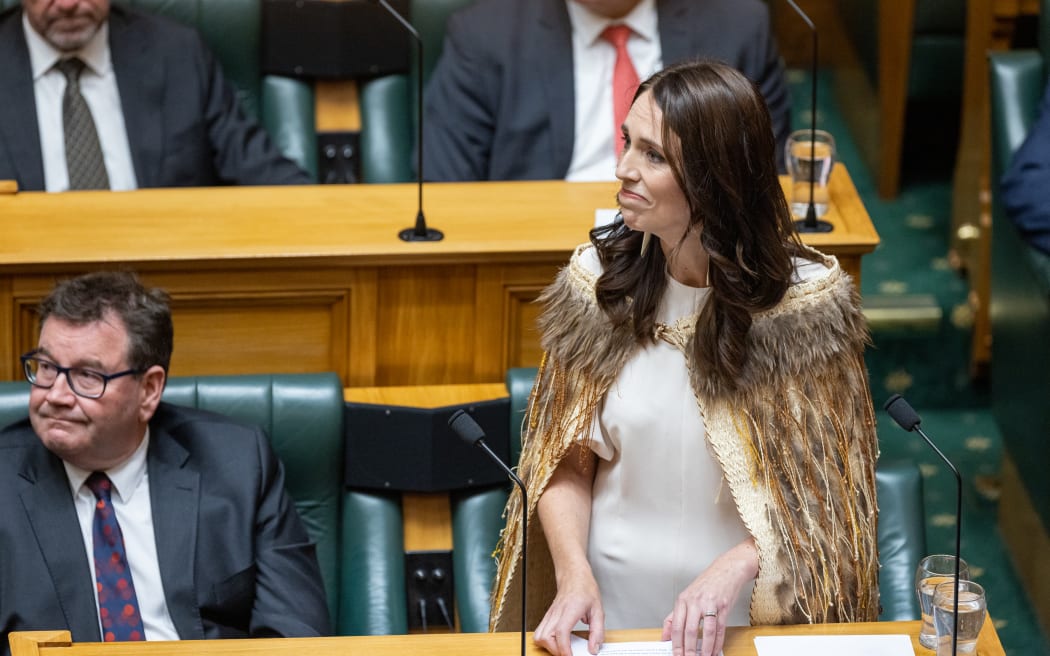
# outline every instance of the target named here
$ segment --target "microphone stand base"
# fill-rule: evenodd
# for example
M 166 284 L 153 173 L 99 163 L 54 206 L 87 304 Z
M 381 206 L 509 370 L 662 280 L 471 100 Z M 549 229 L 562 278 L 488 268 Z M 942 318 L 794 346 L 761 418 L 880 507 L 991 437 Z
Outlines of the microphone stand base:
M 411 242 L 422 241 L 442 241 L 445 235 L 439 230 L 431 228 L 425 228 L 424 232 L 420 233 L 414 228 L 407 228 L 399 232 L 398 236 L 403 241 Z
M 814 223 L 811 223 L 806 220 L 796 220 L 794 223 L 797 232 L 802 233 L 825 233 L 834 231 L 831 223 L 823 220 L 818 220 Z

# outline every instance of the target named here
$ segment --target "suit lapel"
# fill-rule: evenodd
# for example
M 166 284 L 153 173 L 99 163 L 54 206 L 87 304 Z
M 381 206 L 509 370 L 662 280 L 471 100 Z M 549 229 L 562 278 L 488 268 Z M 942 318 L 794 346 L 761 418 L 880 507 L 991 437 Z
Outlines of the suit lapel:
M 539 76 L 543 81 L 543 87 L 549 119 L 553 167 L 559 177 L 564 177 L 571 163 L 574 141 L 575 109 L 571 25 L 565 3 L 561 0 L 532 0 L 538 5 L 539 19 L 538 44 L 527 49 L 537 57 L 526 70 L 543 71 Z
M 31 66 L 22 23 L 22 12 L 18 10 L 5 14 L 0 26 L 0 88 L 11 92 L 0 103 L 0 148 L 6 148 L 17 175 L 22 190 L 43 190 L 45 186 L 42 155 L 40 149 L 39 130 L 37 120 Z
M 164 149 L 163 128 L 165 69 L 163 58 L 149 51 L 151 34 L 134 26 L 137 17 L 114 5 L 110 12 L 109 31 L 110 50 L 138 187 L 154 187 L 160 185 L 160 168 Z
M 691 19 L 687 18 L 691 5 L 702 5 L 703 3 L 692 0 L 657 0 L 658 30 L 660 34 L 662 63 L 665 67 L 694 58 L 699 49 L 690 42 L 697 26 L 697 19 Z
M 189 453 L 160 426 L 152 424 L 148 458 L 148 467 L 153 521 L 160 571 L 169 613 L 181 639 L 204 639 L 204 632 L 195 585 L 195 563 L 200 486 L 199 472 L 188 463 Z
M 60 460 L 41 446 L 28 451 L 27 459 L 20 475 L 30 484 L 20 493 L 20 498 L 45 561 L 58 597 L 60 607 L 75 641 L 100 641 L 99 625 L 88 561 L 68 481 Z

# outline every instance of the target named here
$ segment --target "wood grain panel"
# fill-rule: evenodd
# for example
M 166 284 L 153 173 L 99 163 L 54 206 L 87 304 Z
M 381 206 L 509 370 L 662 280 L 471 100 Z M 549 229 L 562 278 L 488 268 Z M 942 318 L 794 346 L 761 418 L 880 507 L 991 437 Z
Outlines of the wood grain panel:
M 473 382 L 474 340 L 475 309 L 474 304 L 476 267 L 468 265 L 391 267 L 379 271 L 379 296 L 376 352 L 377 358 L 376 385 L 391 385 L 407 383 L 444 384 Z
M 403 493 L 402 499 L 404 538 L 405 551 L 452 550 L 452 527 L 449 495 L 444 493 Z
M 477 303 L 478 309 L 476 351 L 493 355 L 475 363 L 475 373 L 478 380 L 502 380 L 509 367 L 538 365 L 541 354 L 536 321 L 541 308 L 534 303 L 541 291 L 553 281 L 558 269 L 568 263 L 568 256 L 545 265 L 498 265 L 478 266 Z
M 172 358 L 171 375 L 194 375 L 256 373 L 296 373 L 333 370 L 346 377 L 334 352 L 333 335 L 334 315 L 345 315 L 345 297 L 297 298 L 295 304 L 275 299 L 225 298 L 205 302 L 177 301 L 172 306 L 177 342 Z M 231 349 L 230 344 L 238 344 L 237 348 Z
M 12 286 L 12 279 L 0 277 L 0 345 L 7 344 L 15 344 L 15 317 L 17 313 L 14 306 Z M 8 358 L 0 358 L 0 380 L 11 380 L 21 376 L 14 356 Z M 10 354 L 13 356 L 20 355 L 23 351 Z

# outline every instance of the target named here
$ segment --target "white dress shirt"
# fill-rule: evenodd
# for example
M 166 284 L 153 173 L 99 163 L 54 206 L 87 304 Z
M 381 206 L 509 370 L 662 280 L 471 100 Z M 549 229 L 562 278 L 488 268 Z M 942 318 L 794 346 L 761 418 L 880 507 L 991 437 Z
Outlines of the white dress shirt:
M 605 28 L 613 24 L 625 24 L 633 30 L 626 46 L 641 82 L 662 68 L 662 57 L 655 0 L 642 0 L 631 12 L 621 19 L 612 20 L 595 14 L 573 0 L 566 0 L 572 29 L 574 75 L 575 113 L 573 155 L 566 179 L 572 181 L 591 181 L 614 180 L 617 157 L 613 127 L 612 81 L 616 58 L 616 48 L 600 36 Z
M 147 640 L 175 640 L 179 638 L 166 604 L 160 571 L 153 525 L 147 462 L 147 453 L 150 436 L 148 427 L 140 445 L 128 460 L 116 467 L 105 471 L 113 485 L 112 505 L 124 539 L 125 548 Z M 84 484 L 91 473 L 64 461 L 88 558 L 92 588 L 95 588 L 95 568 L 93 555 L 93 523 L 96 499 L 92 491 Z M 96 617 L 98 614 L 98 602 L 96 594 Z
M 62 111 L 62 100 L 66 84 L 64 75 L 54 67 L 60 59 L 74 56 L 80 58 L 86 65 L 80 79 L 80 88 L 94 120 L 110 184 L 111 190 L 129 190 L 137 188 L 136 180 L 115 73 L 113 69 L 108 42 L 108 23 L 104 23 L 98 31 L 82 49 L 74 53 L 63 53 L 55 48 L 33 29 L 23 12 L 23 26 L 29 54 L 34 86 L 34 93 L 46 191 L 52 192 L 69 190 L 69 179 L 66 161 Z

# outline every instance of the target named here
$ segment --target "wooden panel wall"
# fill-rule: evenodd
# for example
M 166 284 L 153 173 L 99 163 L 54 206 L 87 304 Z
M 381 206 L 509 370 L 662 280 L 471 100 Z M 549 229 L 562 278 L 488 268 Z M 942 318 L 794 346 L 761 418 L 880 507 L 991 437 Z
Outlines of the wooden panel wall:
M 138 271 L 146 285 L 163 287 L 171 294 L 176 336 L 171 375 L 192 375 L 336 371 L 346 386 L 447 384 L 502 381 L 508 366 L 534 366 L 541 356 L 534 324 L 538 309 L 532 302 L 568 257 L 567 253 L 546 264 L 471 264 L 330 268 L 264 268 L 228 271 Z M 8 380 L 18 378 L 17 356 L 35 347 L 38 329 L 37 305 L 58 280 L 80 271 L 56 275 L 24 274 L 0 278 L 0 339 L 11 356 L 0 363 L 0 376 Z

